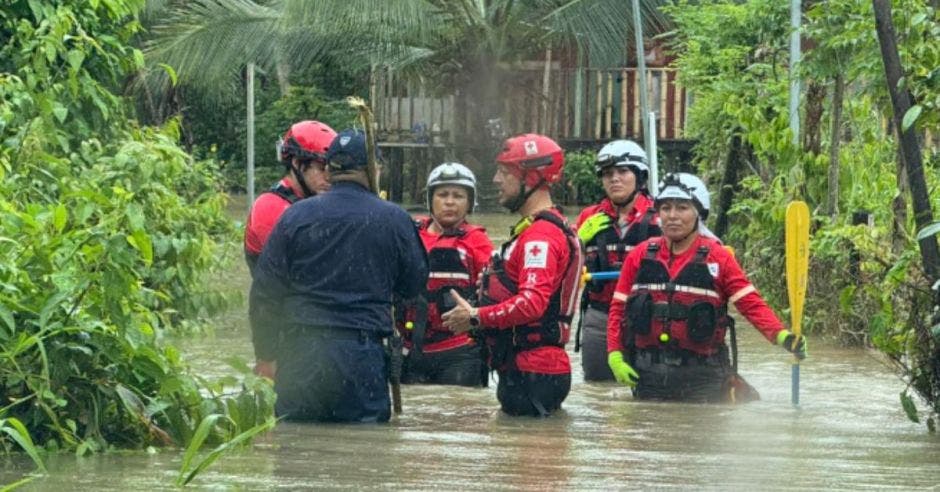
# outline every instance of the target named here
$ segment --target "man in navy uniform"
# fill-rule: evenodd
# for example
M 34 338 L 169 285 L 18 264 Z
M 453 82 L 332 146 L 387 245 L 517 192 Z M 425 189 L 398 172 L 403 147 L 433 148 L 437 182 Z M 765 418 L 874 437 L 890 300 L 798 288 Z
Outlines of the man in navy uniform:
M 259 360 L 276 360 L 276 414 L 291 420 L 350 422 L 383 422 L 389 420 L 388 363 L 381 340 L 392 333 L 391 307 L 393 294 L 407 299 L 421 293 L 427 281 L 428 269 L 425 251 L 410 216 L 394 204 L 382 200 L 371 191 L 365 136 L 360 131 L 344 130 L 332 142 L 326 154 L 332 187 L 331 192 L 298 202 L 284 213 L 271 235 L 259 260 L 251 290 L 250 317 L 256 356 Z

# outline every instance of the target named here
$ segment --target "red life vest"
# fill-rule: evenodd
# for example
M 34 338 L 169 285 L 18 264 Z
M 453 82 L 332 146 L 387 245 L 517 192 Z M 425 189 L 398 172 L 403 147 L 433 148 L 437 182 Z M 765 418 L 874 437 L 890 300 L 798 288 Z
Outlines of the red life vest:
M 548 307 L 540 319 L 529 324 L 508 329 L 483 329 L 488 345 L 510 344 L 513 349 L 526 350 L 542 346 L 552 346 L 563 347 L 570 337 L 570 324 L 578 303 L 578 296 L 580 285 L 581 247 L 578 238 L 571 230 L 566 221 L 555 214 L 547 211 L 542 211 L 535 215 L 534 221 L 544 220 L 558 227 L 564 234 L 568 242 L 569 254 L 567 265 L 558 289 L 551 295 Z M 505 269 L 506 253 L 519 238 L 518 234 L 503 245 L 500 255 L 494 255 L 490 264 L 483 272 L 480 305 L 484 306 L 497 304 L 516 295 L 518 291 L 517 282 L 510 278 Z M 499 366 L 497 361 L 493 367 Z
M 639 209 L 641 214 L 637 220 L 629 224 L 625 234 L 621 237 L 616 222 L 620 218 L 613 215 L 611 225 L 598 233 L 585 244 L 585 266 L 589 272 L 619 271 L 626 256 L 634 247 L 649 238 L 661 235 L 661 230 L 656 219 L 656 212 L 646 195 L 637 195 L 637 207 L 646 206 L 645 210 Z M 610 302 L 617 282 L 589 282 L 586 287 L 586 295 L 591 304 L 599 308 L 606 310 Z M 604 202 L 581 214 L 589 216 L 601 212 L 611 215 L 615 212 L 612 205 L 605 206 Z M 606 204 L 611 203 L 607 199 Z
M 431 352 L 441 350 L 445 350 L 472 343 L 467 334 L 454 334 L 442 325 L 441 315 L 457 305 L 449 292 L 454 289 L 464 298 L 473 304 L 476 300 L 476 273 L 481 269 L 481 265 L 474 265 L 474 248 L 479 248 L 479 240 L 475 243 L 469 240 L 474 234 L 485 233 L 485 227 L 464 223 L 454 230 L 446 231 L 439 235 L 433 235 L 427 232 L 431 219 L 424 218 L 418 221 L 419 232 L 428 251 L 429 276 L 425 293 L 417 298 L 408 300 L 400 311 L 404 315 L 398 320 L 399 329 L 403 336 L 406 346 L 413 350 L 422 351 L 426 348 Z M 406 322 L 411 322 L 411 329 L 403 329 Z
M 656 256 L 662 246 L 662 240 L 650 240 L 625 305 L 624 320 L 628 325 L 621 328 L 623 346 L 641 349 L 686 350 L 705 356 L 715 355 L 724 343 L 725 333 L 730 323 L 726 301 L 716 289 L 713 276 L 706 261 L 710 251 L 710 245 L 703 245 L 698 248 L 695 258 L 671 279 L 665 266 Z

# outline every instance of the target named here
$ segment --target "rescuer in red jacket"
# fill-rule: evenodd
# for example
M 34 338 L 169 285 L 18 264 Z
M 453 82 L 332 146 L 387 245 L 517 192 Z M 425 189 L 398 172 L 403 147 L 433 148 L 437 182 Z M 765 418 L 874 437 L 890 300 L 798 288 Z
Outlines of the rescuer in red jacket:
M 502 151 L 496 158 L 498 168 L 493 180 L 499 189 L 500 204 L 522 216 L 511 236 L 484 271 L 481 281 L 479 307 L 474 307 L 455 291 L 454 296 L 457 306 L 443 315 L 444 325 L 458 334 L 479 327 L 489 352 L 488 361 L 499 377 L 497 396 L 503 411 L 511 415 L 546 416 L 558 409 L 570 390 L 571 376 L 570 362 L 564 347 L 569 338 L 571 320 L 578 302 L 581 270 L 583 263 L 580 243 L 564 217 L 552 202 L 549 187 L 561 179 L 564 160 L 563 152 L 556 142 L 542 135 L 524 134 L 506 140 Z
M 251 207 L 246 225 L 244 241 L 245 256 L 252 278 L 255 277 L 256 265 L 269 236 L 283 213 L 290 205 L 303 198 L 327 191 L 330 187 L 329 176 L 326 170 L 326 153 L 336 134 L 332 128 L 318 121 L 306 120 L 294 124 L 277 143 L 277 156 L 288 172 L 282 179 L 268 190 L 260 194 Z M 276 365 L 273 361 L 257 360 L 254 371 L 259 375 L 274 379 L 276 371 Z
M 408 352 L 403 364 L 402 383 L 446 384 L 468 386 L 481 386 L 486 384 L 488 374 L 481 353 L 481 346 L 466 333 L 455 334 L 442 325 L 441 315 L 454 307 L 455 303 L 450 291 L 454 289 L 467 299 L 476 300 L 476 280 L 489 260 L 493 249 L 491 241 L 484 228 L 467 222 L 465 217 L 473 211 L 476 201 L 476 178 L 471 170 L 459 163 L 444 163 L 434 168 L 429 174 L 427 182 L 427 206 L 430 216 L 418 219 L 419 234 L 428 256 L 429 274 L 425 293 L 403 304 L 397 313 L 398 325 Z
M 287 171 L 284 177 L 268 190 L 260 194 L 253 204 L 247 221 L 244 240 L 246 261 L 253 276 L 256 263 L 271 232 L 282 214 L 290 205 L 299 200 L 328 190 L 330 186 L 328 174 L 325 169 L 325 154 L 337 132 L 319 121 L 306 120 L 294 124 L 277 143 L 277 153 L 280 161 Z
M 728 401 L 734 374 L 724 336 L 733 321 L 728 312 L 729 302 L 766 338 L 800 357 L 805 357 L 806 344 L 803 336 L 797 337 L 786 329 L 747 278 L 732 254 L 713 237 L 702 232 L 702 223 L 708 212 L 708 192 L 701 180 L 689 173 L 667 174 L 655 201 L 664 236 L 646 241 L 632 250 L 625 260 L 613 297 L 608 324 L 608 362 L 617 381 L 633 387 L 637 398 L 710 402 Z
M 597 156 L 595 171 L 602 184 L 606 197 L 597 204 L 586 207 L 580 214 L 577 221 L 578 234 L 585 248 L 585 266 L 588 272 L 619 271 L 628 252 L 644 240 L 661 234 L 652 199 L 647 190 L 649 171 L 646 153 L 637 143 L 627 140 L 615 140 L 602 147 Z M 614 377 L 607 363 L 607 318 L 616 281 L 591 281 L 586 284 L 582 301 L 578 332 L 581 354 L 581 364 L 585 381 L 613 381 Z

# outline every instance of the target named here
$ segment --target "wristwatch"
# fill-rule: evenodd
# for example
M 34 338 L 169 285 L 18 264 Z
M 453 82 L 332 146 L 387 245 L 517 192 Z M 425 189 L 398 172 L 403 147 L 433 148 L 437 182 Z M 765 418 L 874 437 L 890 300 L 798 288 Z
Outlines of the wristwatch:
M 469 319 L 469 324 L 472 328 L 476 328 L 480 326 L 480 320 L 478 312 L 478 309 L 473 309 Z

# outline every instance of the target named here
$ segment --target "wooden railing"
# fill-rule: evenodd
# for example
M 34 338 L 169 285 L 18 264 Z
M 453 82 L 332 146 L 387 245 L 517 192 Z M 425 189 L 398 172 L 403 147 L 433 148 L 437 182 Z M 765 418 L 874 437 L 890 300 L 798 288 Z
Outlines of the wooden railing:
M 509 133 L 538 132 L 562 139 L 605 140 L 620 138 L 642 138 L 637 68 L 594 69 L 571 69 L 552 67 L 546 77 L 543 69 L 518 70 L 514 79 L 502 94 L 504 125 Z M 380 136 L 387 141 L 425 140 L 430 141 L 452 141 L 454 126 L 454 96 L 428 97 L 425 89 L 417 84 L 409 84 L 396 81 L 393 73 L 383 72 L 375 76 L 372 90 Z M 676 84 L 676 70 L 671 68 L 651 68 L 646 71 L 650 110 L 657 114 L 657 139 L 679 140 L 683 138 L 688 99 L 685 90 Z

